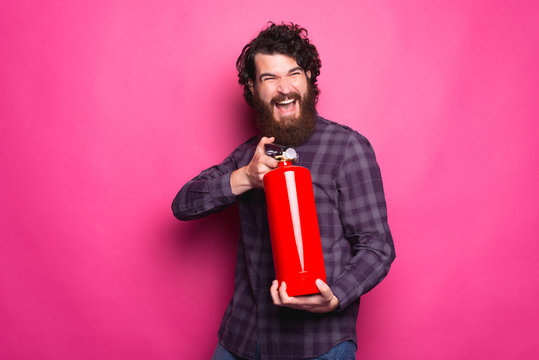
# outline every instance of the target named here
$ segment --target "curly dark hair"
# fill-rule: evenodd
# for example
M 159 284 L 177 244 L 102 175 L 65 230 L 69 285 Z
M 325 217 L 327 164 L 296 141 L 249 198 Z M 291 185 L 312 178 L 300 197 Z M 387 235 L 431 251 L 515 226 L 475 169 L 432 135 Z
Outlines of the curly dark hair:
M 253 99 L 253 95 L 249 88 L 249 80 L 255 81 L 255 55 L 260 53 L 269 55 L 274 54 L 280 54 L 292 57 L 304 71 L 311 71 L 310 81 L 312 90 L 315 96 L 315 102 L 318 102 L 318 97 L 320 92 L 317 85 L 317 78 L 320 73 L 321 62 L 316 47 L 312 45 L 307 37 L 308 33 L 306 29 L 292 23 L 288 24 L 283 23 L 280 25 L 270 22 L 268 27 L 260 32 L 257 37 L 245 46 L 236 63 L 236 67 L 238 72 L 239 84 L 243 86 L 243 95 L 248 104 L 252 107 Z

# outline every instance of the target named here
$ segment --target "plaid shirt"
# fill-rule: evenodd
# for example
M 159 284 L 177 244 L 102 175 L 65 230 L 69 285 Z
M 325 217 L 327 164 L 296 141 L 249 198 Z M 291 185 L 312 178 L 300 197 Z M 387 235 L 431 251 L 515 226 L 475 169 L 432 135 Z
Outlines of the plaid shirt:
M 356 325 L 360 296 L 370 290 L 385 277 L 395 256 L 393 243 L 387 221 L 387 215 L 381 176 L 371 145 L 365 138 L 350 128 L 318 117 L 315 131 L 307 142 L 295 148 L 299 156 L 299 165 L 309 169 L 312 177 L 328 284 L 339 301 L 339 307 L 331 313 L 318 314 L 274 306 L 268 289 L 275 278 L 264 191 L 260 189 L 253 189 L 236 197 L 230 190 L 230 173 L 249 163 L 260 138 L 252 138 L 238 147 L 220 164 L 203 171 L 181 189 L 172 204 L 174 215 L 181 220 L 196 219 L 218 211 L 238 200 L 241 223 L 236 266 L 234 295 L 225 312 L 219 332 L 220 343 L 231 352 L 248 359 L 254 359 L 258 342 L 261 359 L 301 359 L 319 356 L 346 339 L 356 342 Z

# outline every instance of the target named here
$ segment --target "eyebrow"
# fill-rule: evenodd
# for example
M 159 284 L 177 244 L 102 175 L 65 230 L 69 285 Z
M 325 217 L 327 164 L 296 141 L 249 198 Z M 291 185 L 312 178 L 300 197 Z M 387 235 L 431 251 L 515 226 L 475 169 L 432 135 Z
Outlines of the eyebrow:
M 267 76 L 271 77 L 275 77 L 276 75 L 272 73 L 264 73 L 260 74 L 259 78 L 261 81 L 263 77 Z M 300 65 L 289 70 L 288 73 L 289 74 L 296 71 L 300 70 L 303 71 L 303 68 L 300 67 Z

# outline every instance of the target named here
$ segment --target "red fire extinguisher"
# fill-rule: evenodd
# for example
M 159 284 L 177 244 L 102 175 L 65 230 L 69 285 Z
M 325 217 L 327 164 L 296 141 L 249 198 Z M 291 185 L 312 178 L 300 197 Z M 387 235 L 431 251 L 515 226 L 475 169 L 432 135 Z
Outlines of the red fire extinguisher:
M 287 285 L 287 295 L 292 296 L 314 294 L 319 292 L 315 284 L 316 279 L 326 280 L 326 276 L 314 197 L 311 175 L 307 168 L 292 165 L 292 161 L 297 161 L 297 155 L 294 149 L 273 144 L 268 145 L 265 153 L 279 160 L 278 168 L 267 173 L 263 178 L 267 204 L 267 208 L 276 278 L 280 283 L 284 281 Z

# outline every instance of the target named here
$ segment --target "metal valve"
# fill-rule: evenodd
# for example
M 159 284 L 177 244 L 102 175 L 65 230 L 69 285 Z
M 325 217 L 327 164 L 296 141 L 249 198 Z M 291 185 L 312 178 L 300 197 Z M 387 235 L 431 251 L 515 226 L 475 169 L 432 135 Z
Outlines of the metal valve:
M 266 155 L 270 156 L 280 161 L 286 161 L 297 162 L 299 161 L 299 157 L 295 149 L 281 145 L 277 144 L 265 144 L 265 151 Z

